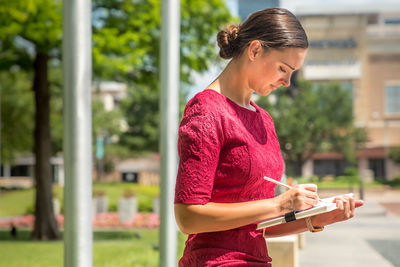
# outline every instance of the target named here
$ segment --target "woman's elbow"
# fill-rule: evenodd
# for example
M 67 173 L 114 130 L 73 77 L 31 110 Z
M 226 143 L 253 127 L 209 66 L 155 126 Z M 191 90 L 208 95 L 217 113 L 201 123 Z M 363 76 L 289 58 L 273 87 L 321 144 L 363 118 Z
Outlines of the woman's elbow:
M 181 232 L 186 235 L 194 234 L 195 232 L 190 229 L 191 228 L 178 220 L 176 220 L 178 227 Z
M 185 234 L 195 234 L 196 232 L 193 226 L 192 217 L 187 209 L 186 205 L 182 204 L 175 204 L 175 216 L 176 222 L 180 231 Z

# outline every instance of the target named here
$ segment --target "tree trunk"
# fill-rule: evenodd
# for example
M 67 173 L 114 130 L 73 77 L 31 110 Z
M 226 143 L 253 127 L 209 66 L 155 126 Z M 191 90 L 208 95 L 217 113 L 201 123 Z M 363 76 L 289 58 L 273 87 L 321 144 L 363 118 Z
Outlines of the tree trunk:
M 50 90 L 49 88 L 47 63 L 49 58 L 47 54 L 39 52 L 36 56 L 34 63 L 34 75 L 33 88 L 35 95 L 35 111 L 34 152 L 36 158 L 35 171 L 36 190 L 35 205 L 35 219 L 34 228 L 30 238 L 37 240 L 52 240 L 60 238 L 60 233 L 58 229 L 58 225 L 53 211 L 52 176 L 52 171 L 50 162 L 51 154 L 50 114 Z

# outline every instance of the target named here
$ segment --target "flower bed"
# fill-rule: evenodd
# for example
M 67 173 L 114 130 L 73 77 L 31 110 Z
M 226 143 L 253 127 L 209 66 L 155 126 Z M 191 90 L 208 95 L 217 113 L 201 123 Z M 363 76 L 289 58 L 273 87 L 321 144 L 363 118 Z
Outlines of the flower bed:
M 160 222 L 159 215 L 155 213 L 137 213 L 134 217 L 131 222 L 120 222 L 119 220 L 118 213 L 102 213 L 97 215 L 93 220 L 93 227 L 96 228 L 106 227 L 108 228 L 112 227 L 119 228 L 155 228 L 159 227 Z M 33 228 L 34 222 L 34 215 L 27 215 L 6 219 L 0 220 L 0 228 L 9 228 L 13 223 L 16 228 Z M 64 226 L 64 215 L 59 215 L 56 217 L 59 226 Z

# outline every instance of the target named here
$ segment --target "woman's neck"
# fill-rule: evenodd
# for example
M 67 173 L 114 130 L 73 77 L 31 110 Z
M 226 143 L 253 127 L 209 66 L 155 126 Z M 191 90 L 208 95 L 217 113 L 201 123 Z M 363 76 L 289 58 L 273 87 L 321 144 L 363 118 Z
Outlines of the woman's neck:
M 253 92 L 249 87 L 248 81 L 244 72 L 240 67 L 243 64 L 239 64 L 239 59 L 235 59 L 228 63 L 228 64 L 221 74 L 219 75 L 217 79 L 208 86 L 208 88 L 215 90 L 241 106 L 252 110 L 256 109 L 250 104 L 250 100 Z

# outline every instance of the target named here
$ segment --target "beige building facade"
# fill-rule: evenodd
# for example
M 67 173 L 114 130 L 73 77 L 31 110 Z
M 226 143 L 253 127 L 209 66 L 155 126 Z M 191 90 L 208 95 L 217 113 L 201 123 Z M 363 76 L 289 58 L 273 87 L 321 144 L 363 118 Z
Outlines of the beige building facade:
M 365 128 L 368 136 L 368 140 L 364 149 L 360 150 L 357 155 L 359 172 L 363 177 L 392 179 L 400 176 L 400 166 L 391 161 L 387 156 L 387 152 L 391 147 L 400 146 L 400 9 L 388 12 L 357 12 L 342 11 L 325 14 L 316 13 L 310 14 L 305 13 L 297 14 L 308 35 L 310 46 L 308 54 L 300 75 L 304 78 L 315 83 L 323 83 L 334 81 L 351 90 L 353 103 L 353 110 L 356 126 Z M 336 153 L 315 154 L 313 158 L 303 165 L 303 176 L 332 174 L 337 175 L 342 173 L 346 165 L 343 155 Z

